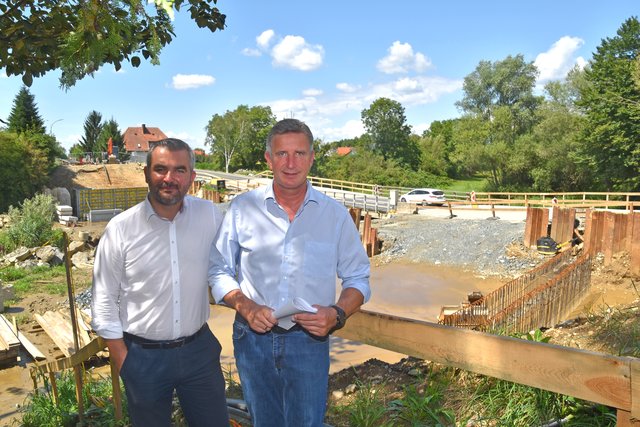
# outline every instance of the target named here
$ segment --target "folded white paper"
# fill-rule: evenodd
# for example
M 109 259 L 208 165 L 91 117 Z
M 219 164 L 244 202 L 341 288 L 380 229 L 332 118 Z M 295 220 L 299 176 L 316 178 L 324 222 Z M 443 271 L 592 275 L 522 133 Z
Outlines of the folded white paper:
M 317 309 L 309 304 L 304 298 L 296 297 L 292 300 L 288 301 L 276 309 L 273 313 L 278 320 L 278 326 L 288 330 L 296 323 L 292 321 L 292 317 L 294 314 L 306 312 L 311 313 L 316 313 Z

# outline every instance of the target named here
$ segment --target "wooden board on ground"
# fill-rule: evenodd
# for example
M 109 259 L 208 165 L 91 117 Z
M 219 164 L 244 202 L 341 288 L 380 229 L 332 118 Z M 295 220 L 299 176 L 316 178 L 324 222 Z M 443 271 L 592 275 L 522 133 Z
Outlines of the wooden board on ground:
M 0 320 L 0 364 L 8 364 L 17 362 L 18 355 L 20 346 L 20 342 L 14 333 L 11 324 Z
M 47 359 L 38 348 L 34 344 L 29 341 L 27 337 L 18 330 L 17 335 L 19 342 L 31 356 L 35 360 L 42 360 Z M 0 321 L 11 328 L 11 324 L 8 319 L 4 316 L 0 314 Z M 15 335 L 16 330 L 12 328 Z
M 70 321 L 62 313 L 47 311 L 43 315 L 35 314 L 34 316 L 36 320 L 41 326 L 66 357 L 71 356 L 74 352 L 74 343 L 72 326 Z M 78 335 L 81 347 L 91 341 L 88 336 L 87 332 L 80 328 Z

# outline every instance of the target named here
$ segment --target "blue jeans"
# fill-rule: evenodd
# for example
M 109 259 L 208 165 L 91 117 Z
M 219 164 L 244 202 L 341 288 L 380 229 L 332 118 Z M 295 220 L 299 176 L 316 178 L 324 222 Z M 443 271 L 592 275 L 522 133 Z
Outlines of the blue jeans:
M 200 426 L 205 427 L 229 427 L 229 421 L 226 403 L 225 384 L 220 365 L 221 344 L 208 328 L 193 340 L 181 347 L 164 349 L 147 349 L 125 337 L 125 341 L 128 351 L 120 373 L 125 386 L 129 416 L 133 426 L 142 427 L 170 426 L 173 393 L 175 389 L 184 415 L 190 427 Z
M 322 427 L 326 409 L 329 365 L 329 339 L 313 337 L 301 329 L 283 333 L 274 332 L 259 334 L 251 330 L 247 324 L 236 320 L 233 329 L 234 354 L 245 400 L 249 409 L 254 427 Z

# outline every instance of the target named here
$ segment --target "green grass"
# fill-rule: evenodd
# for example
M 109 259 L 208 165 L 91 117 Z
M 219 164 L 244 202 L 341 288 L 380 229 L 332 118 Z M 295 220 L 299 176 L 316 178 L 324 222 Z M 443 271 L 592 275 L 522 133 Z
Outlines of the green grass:
M 472 178 L 464 180 L 451 180 L 451 184 L 442 189 L 445 191 L 469 192 L 472 191 L 480 192 L 484 191 L 487 181 L 485 177 L 477 176 Z
M 43 266 L 36 267 L 29 269 L 24 269 L 12 267 L 8 267 L 0 270 L 0 280 L 5 283 L 12 283 L 16 299 L 20 298 L 34 292 L 43 292 L 55 295 L 63 295 L 67 292 L 66 275 L 65 265 L 60 265 L 55 267 Z

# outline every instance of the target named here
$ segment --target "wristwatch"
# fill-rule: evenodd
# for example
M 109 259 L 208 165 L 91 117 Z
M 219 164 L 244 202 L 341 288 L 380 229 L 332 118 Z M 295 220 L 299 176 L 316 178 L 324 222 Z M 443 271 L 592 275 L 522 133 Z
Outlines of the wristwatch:
M 340 329 L 345 326 L 347 318 L 345 311 L 340 307 L 336 305 L 329 306 L 336 310 L 337 314 L 336 323 L 335 327 L 333 329 L 334 331 Z

